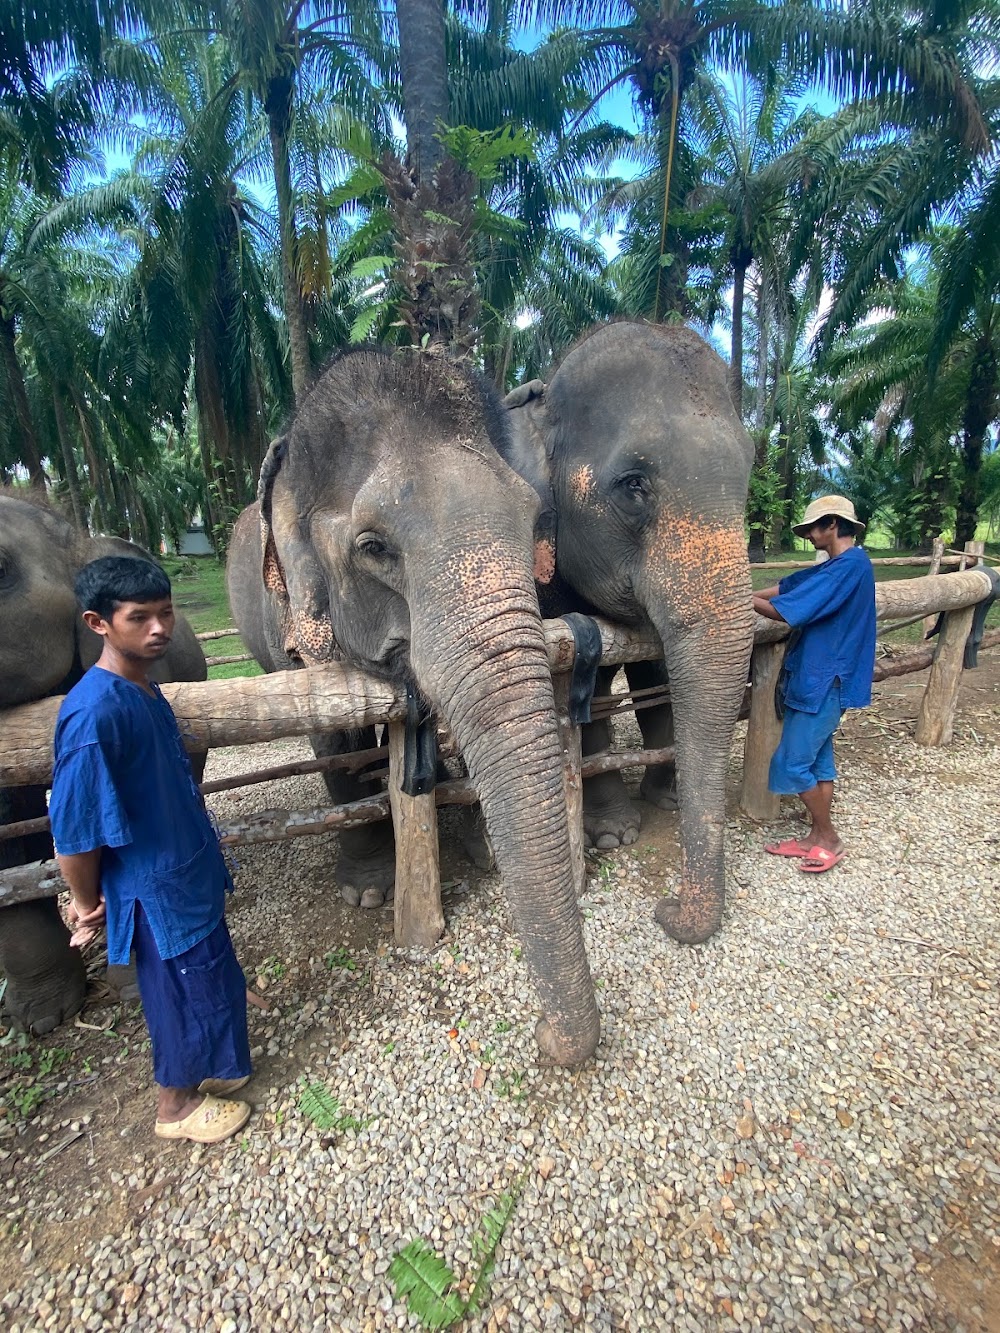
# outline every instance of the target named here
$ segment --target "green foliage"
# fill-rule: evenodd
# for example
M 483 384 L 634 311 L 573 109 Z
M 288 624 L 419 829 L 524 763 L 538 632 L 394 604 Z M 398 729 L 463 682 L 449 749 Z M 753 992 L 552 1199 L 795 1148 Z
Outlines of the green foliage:
M 352 972 L 356 971 L 358 964 L 345 947 L 338 947 L 324 954 L 324 963 L 329 970 L 340 968 Z
M 299 1095 L 299 1109 L 314 1126 L 321 1131 L 358 1132 L 372 1122 L 370 1118 L 360 1119 L 341 1111 L 339 1102 L 324 1084 L 317 1082 L 309 1083 L 303 1081 Z
M 537 153 L 535 136 L 529 131 L 508 125 L 496 130 L 480 131 L 467 125 L 439 126 L 438 136 L 449 155 L 462 167 L 473 174 L 483 184 L 493 183 L 500 176 L 502 166 L 511 159 L 535 160 Z
M 435 1330 L 451 1327 L 465 1316 L 468 1306 L 453 1289 L 457 1281 L 451 1270 L 425 1240 L 419 1238 L 412 1241 L 399 1252 L 393 1260 L 388 1271 L 397 1299 L 404 1300 L 426 1329 Z
M 523 1177 L 513 1189 L 501 1195 L 497 1202 L 483 1217 L 472 1239 L 471 1249 L 475 1263 L 468 1297 L 464 1299 L 458 1294 L 458 1278 L 426 1241 L 418 1238 L 408 1243 L 394 1258 L 388 1272 L 397 1299 L 404 1300 L 410 1310 L 428 1331 L 448 1328 L 479 1309 L 487 1299 L 498 1248 L 513 1215 L 523 1186 Z

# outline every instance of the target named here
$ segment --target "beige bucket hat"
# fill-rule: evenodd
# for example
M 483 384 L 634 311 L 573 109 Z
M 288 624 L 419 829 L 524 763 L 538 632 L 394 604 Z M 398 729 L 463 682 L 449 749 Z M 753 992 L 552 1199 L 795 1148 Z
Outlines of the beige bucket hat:
M 825 517 L 836 516 L 844 519 L 853 524 L 856 535 L 864 532 L 866 526 L 857 519 L 853 503 L 847 498 L 836 495 L 828 495 L 813 500 L 808 506 L 800 523 L 792 525 L 792 531 L 798 536 L 805 536 L 811 526 Z

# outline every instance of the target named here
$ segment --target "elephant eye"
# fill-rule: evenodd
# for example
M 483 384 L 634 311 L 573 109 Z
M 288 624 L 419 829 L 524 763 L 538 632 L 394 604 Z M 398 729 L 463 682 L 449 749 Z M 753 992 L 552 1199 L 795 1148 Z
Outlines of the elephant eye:
M 357 551 L 364 555 L 375 558 L 385 557 L 388 553 L 388 548 L 385 542 L 378 534 L 371 532 L 362 532 L 355 540 L 355 546 Z
M 620 477 L 617 483 L 618 488 L 630 499 L 637 499 L 648 497 L 651 493 L 651 488 L 648 478 L 642 474 L 633 472 Z

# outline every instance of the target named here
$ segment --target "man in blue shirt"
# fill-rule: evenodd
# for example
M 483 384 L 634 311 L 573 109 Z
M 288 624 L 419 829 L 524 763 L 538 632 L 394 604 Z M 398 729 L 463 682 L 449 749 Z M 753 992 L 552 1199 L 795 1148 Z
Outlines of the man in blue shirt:
M 149 673 L 168 648 L 174 622 L 170 583 L 162 569 L 148 560 L 115 556 L 98 559 L 81 569 L 75 589 L 85 623 L 105 640 L 100 658 L 68 694 L 60 710 L 54 741 L 55 762 L 50 804 L 51 825 L 60 871 L 71 892 L 70 918 L 77 926 L 71 943 L 81 946 L 106 922 L 109 964 L 125 964 L 134 948 L 138 983 L 151 1042 L 158 1101 L 155 1132 L 159 1137 L 212 1143 L 236 1133 L 249 1119 L 250 1105 L 221 1096 L 247 1084 L 250 1074 L 245 979 L 236 958 L 223 915 L 225 894 L 232 886 L 215 831 L 194 780 L 175 717 Z
M 811 502 L 794 532 L 809 539 L 828 559 L 782 579 L 778 585 L 753 595 L 754 609 L 767 618 L 787 622 L 793 629 L 784 665 L 784 714 L 782 736 L 770 764 L 769 790 L 782 795 L 799 794 L 811 819 L 810 833 L 803 839 L 790 839 L 765 847 L 769 853 L 798 858 L 800 870 L 813 873 L 828 871 L 844 857 L 844 846 L 831 821 L 835 777 L 833 738 L 844 710 L 870 705 L 876 634 L 873 569 L 866 553 L 855 545 L 855 537 L 864 531 L 849 500 L 839 496 L 826 496 Z

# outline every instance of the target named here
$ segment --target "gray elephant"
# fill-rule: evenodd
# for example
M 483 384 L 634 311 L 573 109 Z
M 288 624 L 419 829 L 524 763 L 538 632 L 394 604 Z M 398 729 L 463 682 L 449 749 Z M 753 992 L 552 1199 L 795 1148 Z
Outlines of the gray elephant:
M 683 859 L 679 900 L 662 899 L 656 915 L 668 933 L 682 942 L 700 943 L 718 929 L 724 904 L 725 778 L 733 732 L 747 678 L 752 639 L 750 584 L 743 520 L 753 446 L 731 404 L 724 363 L 698 335 L 686 327 L 624 322 L 596 328 L 570 349 L 547 386 L 538 381 L 514 390 L 506 399 L 514 434 L 504 456 L 537 490 L 544 514 L 542 548 L 536 559 L 544 614 L 595 611 L 623 624 L 653 628 L 663 644 L 665 664 L 628 665 L 630 688 L 641 689 L 669 680 L 672 705 L 637 713 L 647 748 L 676 744 L 676 785 L 673 765 L 646 770 L 642 797 L 667 809 L 679 803 Z M 590 842 L 603 847 L 633 842 L 640 818 L 616 772 L 585 783 L 585 827 Z M 609 738 L 606 722 L 585 727 L 584 753 L 604 748 Z M 614 671 L 601 673 L 605 694 Z
M 599 1021 L 575 897 L 562 771 L 562 753 L 531 563 L 536 497 L 495 452 L 506 425 L 501 403 L 476 374 L 426 352 L 363 349 L 344 354 L 332 363 L 304 403 L 288 433 L 272 445 L 262 469 L 259 505 L 241 515 L 229 550 L 230 603 L 246 643 L 267 670 L 340 658 L 415 691 L 448 723 L 475 783 L 528 967 L 543 1005 L 537 1038 L 545 1057 L 569 1066 L 589 1057 L 599 1038 Z M 341 838 L 349 858 L 376 871 L 379 848 Z
M 75 603 L 73 584 L 79 569 L 91 560 L 110 554 L 151 558 L 142 548 L 116 538 L 86 536 L 53 509 L 8 491 L 0 492 L 0 708 L 66 692 L 100 656 L 101 639 L 84 625 Z M 40 1036 L 79 1011 L 83 1003 L 86 979 L 80 951 L 69 947 L 69 932 L 63 923 L 56 900 L 50 897 L 0 909 L 0 974 L 8 979 L 3 1006 L 7 1020 Z M 178 615 L 172 644 L 152 675 L 158 681 L 206 679 L 204 652 L 185 619 Z M 0 825 L 46 815 L 44 786 L 0 789 Z M 0 868 L 52 857 L 52 842 L 47 833 L 0 841 Z

